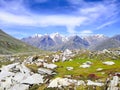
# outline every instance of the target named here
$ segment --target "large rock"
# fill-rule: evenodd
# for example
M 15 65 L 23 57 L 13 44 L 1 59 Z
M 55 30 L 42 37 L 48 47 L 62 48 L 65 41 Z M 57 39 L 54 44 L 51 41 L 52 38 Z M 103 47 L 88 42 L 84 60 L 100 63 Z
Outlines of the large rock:
M 43 76 L 42 76 L 39 74 L 34 74 L 28 77 L 20 83 L 25 84 L 38 84 L 43 83 L 44 79 L 43 81 Z
M 80 66 L 80 67 L 85 68 L 89 68 L 92 64 L 92 62 L 88 61 L 87 61 L 81 65 Z
M 7 90 L 28 90 L 29 89 L 29 85 L 21 84 L 16 84 L 9 89 Z
M 57 78 L 53 80 L 52 80 L 48 86 L 48 88 L 52 87 L 50 88 L 59 87 L 57 88 L 64 86 L 69 86 L 71 84 L 69 83 L 67 78 Z
M 50 69 L 54 69 L 57 68 L 57 65 L 53 64 L 43 63 L 43 66 Z
M 77 80 L 65 78 L 57 78 L 53 80 L 52 80 L 48 86 L 48 88 L 60 88 L 72 85 L 77 85 L 77 86 L 81 85 L 85 85 L 84 81 L 80 80 Z
M 73 67 L 66 67 L 66 69 L 70 71 L 74 69 Z
M 24 64 L 25 63 L 19 64 L 21 63 L 13 63 L 15 64 L 10 64 L 2 67 L 1 69 L 0 76 L 0 90 L 21 90 L 19 89 L 23 90 L 27 90 L 29 86 L 29 85 L 34 84 L 38 84 L 43 83 L 43 76 L 39 75 L 41 74 L 36 74 L 30 71 Z
M 105 61 L 107 62 L 103 62 L 103 64 L 108 65 L 114 65 L 115 63 L 111 61 Z
M 103 86 L 104 84 L 103 83 L 95 82 L 94 82 L 90 80 L 86 80 L 88 81 L 87 84 L 87 85 L 98 86 Z
M 47 69 L 43 68 L 39 68 L 38 71 L 39 74 L 45 74 L 52 75 L 53 73 L 52 72 L 54 71 Z
M 60 56 L 56 54 L 57 55 L 53 55 L 54 59 L 52 61 L 53 63 L 59 61 L 60 57 Z
M 110 81 L 110 84 L 107 90 L 119 90 L 120 88 L 118 85 L 120 82 L 119 81 L 119 77 L 118 76 L 114 76 L 113 78 L 114 79 Z

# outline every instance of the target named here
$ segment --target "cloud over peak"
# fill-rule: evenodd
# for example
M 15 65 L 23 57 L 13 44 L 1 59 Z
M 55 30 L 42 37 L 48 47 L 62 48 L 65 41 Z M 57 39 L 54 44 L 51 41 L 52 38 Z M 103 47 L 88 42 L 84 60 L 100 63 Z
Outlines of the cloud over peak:
M 82 29 L 77 30 L 74 28 L 84 26 L 84 30 L 86 26 L 94 25 L 95 24 L 97 25 L 97 29 L 100 29 L 105 26 L 109 24 L 113 24 L 114 23 L 114 19 L 117 18 L 118 14 L 119 14 L 118 5 L 119 4 L 117 1 L 117 0 L 110 1 L 106 0 L 99 0 L 99 2 L 95 2 L 94 0 L 57 0 L 53 2 L 53 0 L 12 0 L 0 0 L 0 19 L 1 25 L 11 25 L 26 26 L 39 27 L 58 26 L 64 26 L 67 28 L 67 32 L 71 33 L 69 34 L 80 32 L 87 34 L 85 33 L 93 33 L 92 28 L 91 30 L 81 31 Z M 53 11 L 55 13 L 49 13 Z M 107 23 L 104 22 L 108 22 L 109 23 Z

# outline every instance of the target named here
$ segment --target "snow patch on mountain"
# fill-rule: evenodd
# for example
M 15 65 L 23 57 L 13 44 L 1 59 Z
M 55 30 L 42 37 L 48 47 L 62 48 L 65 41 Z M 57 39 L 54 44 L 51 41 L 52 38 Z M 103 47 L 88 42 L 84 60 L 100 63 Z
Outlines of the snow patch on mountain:
M 61 40 L 63 42 L 68 41 L 68 38 L 63 35 L 62 35 L 57 32 L 58 33 L 54 33 L 50 34 L 50 36 L 54 41 L 59 40 Z

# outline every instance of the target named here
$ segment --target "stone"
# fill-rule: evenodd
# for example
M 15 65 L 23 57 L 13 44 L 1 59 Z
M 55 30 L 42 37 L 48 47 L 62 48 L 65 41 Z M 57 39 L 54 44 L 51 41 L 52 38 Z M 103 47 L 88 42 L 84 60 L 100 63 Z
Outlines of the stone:
M 66 69 L 70 71 L 74 69 L 73 67 L 66 67 Z
M 89 68 L 90 66 L 91 65 L 83 64 L 85 65 L 80 65 L 80 67 L 85 68 Z
M 104 69 L 102 68 L 97 68 L 96 71 L 102 71 Z
M 39 74 L 45 74 L 52 75 L 52 72 L 54 71 L 47 69 L 43 68 L 39 68 L 38 71 Z
M 28 90 L 29 89 L 29 85 L 21 84 L 16 84 L 9 89 L 10 90 Z
M 112 65 L 116 64 L 112 61 L 105 61 L 107 62 L 103 62 L 103 64 L 108 65 Z
M 50 69 L 54 69 L 57 68 L 57 65 L 53 64 L 43 63 L 43 66 Z
M 39 74 L 34 74 L 28 77 L 20 83 L 25 84 L 31 84 L 29 85 L 34 84 L 38 84 L 43 83 L 44 79 L 43 81 L 43 76 L 42 76 Z
M 119 86 L 117 86 L 119 83 L 119 77 L 118 76 L 114 76 L 113 78 L 114 79 L 110 81 L 110 84 L 107 90 L 119 90 Z
M 71 84 L 69 83 L 67 78 L 57 78 L 53 80 L 52 80 L 48 86 L 48 88 L 52 87 L 50 88 L 58 87 L 59 88 L 63 86 L 69 86 Z
M 103 83 L 95 82 L 94 82 L 90 80 L 86 80 L 88 81 L 87 84 L 88 85 L 101 86 L 105 85 Z

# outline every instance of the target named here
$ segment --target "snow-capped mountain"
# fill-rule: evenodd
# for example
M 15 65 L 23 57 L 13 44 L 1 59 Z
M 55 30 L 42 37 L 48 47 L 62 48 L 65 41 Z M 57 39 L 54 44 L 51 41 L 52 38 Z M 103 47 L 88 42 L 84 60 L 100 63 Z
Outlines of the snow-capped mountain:
M 84 48 L 88 48 L 92 47 L 105 40 L 109 38 L 103 35 L 99 34 L 97 34 L 92 36 L 88 36 L 82 37 L 75 35 L 76 36 L 71 36 L 67 37 L 58 33 L 53 33 L 49 35 L 47 34 L 43 35 L 39 34 L 36 34 L 32 36 L 27 38 L 24 38 L 21 40 L 29 44 L 42 49 L 45 50 L 63 50 L 68 48 L 71 49 L 77 49 Z
M 100 43 L 96 45 L 93 49 L 96 50 L 100 50 L 112 48 L 119 48 L 120 46 L 120 35 L 116 35 L 110 38 L 108 38 L 104 40 Z
M 120 35 L 116 35 L 112 37 L 112 39 L 120 41 Z
M 93 45 L 97 45 L 96 44 L 101 42 L 102 41 L 107 39 L 108 37 L 102 34 L 95 34 L 97 35 L 87 36 L 82 39 L 84 39 L 89 42 L 89 44 L 93 46 Z
M 50 37 L 54 40 L 56 44 L 61 44 L 67 41 L 68 41 L 67 37 L 64 36 L 58 33 L 52 33 L 54 34 L 50 34 Z
M 68 41 L 62 46 L 63 49 L 63 46 L 66 50 L 66 48 L 71 49 L 77 49 L 86 48 L 90 45 L 89 44 L 87 41 L 76 35 L 74 36 L 69 37 Z

